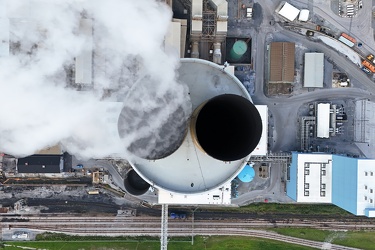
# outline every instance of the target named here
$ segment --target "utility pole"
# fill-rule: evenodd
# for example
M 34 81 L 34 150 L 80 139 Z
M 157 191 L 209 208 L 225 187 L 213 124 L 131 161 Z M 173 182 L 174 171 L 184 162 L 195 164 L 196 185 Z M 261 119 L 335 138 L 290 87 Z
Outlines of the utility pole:
M 161 235 L 160 239 L 161 243 L 161 250 L 167 250 L 168 238 L 168 205 L 166 204 L 162 204 L 162 208 L 161 225 Z

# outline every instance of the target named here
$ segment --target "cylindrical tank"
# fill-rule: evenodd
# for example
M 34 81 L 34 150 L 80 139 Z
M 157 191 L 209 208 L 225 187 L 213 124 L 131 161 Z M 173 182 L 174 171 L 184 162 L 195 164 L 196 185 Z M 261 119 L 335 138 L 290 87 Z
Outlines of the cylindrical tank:
M 214 158 L 223 161 L 235 161 L 247 156 L 253 151 L 258 144 L 261 137 L 262 129 L 262 123 L 260 115 L 255 106 L 247 99 L 241 96 L 230 94 L 225 94 L 214 97 L 201 105 L 193 113 L 190 126 L 192 137 L 195 144 L 203 151 Z
M 150 187 L 150 184 L 148 183 L 139 176 L 134 170 L 130 170 L 127 175 L 127 176 L 124 181 L 124 185 L 127 192 L 133 195 L 137 195 L 135 196 L 141 195 L 147 192 Z
M 213 44 L 214 49 L 213 58 L 213 62 L 217 64 L 222 64 L 222 58 L 221 47 L 221 43 L 217 43 L 219 42 Z
M 199 58 L 199 43 L 197 41 L 193 41 L 195 42 L 192 42 L 192 45 L 191 58 Z
M 241 58 L 246 52 L 248 48 L 248 46 L 246 42 L 242 40 L 239 40 L 235 42 L 230 51 L 230 59 L 233 60 L 237 60 L 241 59 Z

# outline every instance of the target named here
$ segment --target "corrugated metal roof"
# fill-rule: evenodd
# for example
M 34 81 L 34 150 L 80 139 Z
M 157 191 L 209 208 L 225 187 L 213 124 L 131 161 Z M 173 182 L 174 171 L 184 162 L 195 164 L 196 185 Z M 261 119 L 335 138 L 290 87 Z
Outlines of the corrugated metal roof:
M 270 46 L 270 76 L 269 83 L 279 83 L 283 82 L 286 83 L 290 83 L 294 82 L 294 75 L 295 53 L 295 43 L 285 42 L 273 42 Z
M 324 53 L 305 53 L 304 82 L 304 87 L 323 87 L 324 61 Z

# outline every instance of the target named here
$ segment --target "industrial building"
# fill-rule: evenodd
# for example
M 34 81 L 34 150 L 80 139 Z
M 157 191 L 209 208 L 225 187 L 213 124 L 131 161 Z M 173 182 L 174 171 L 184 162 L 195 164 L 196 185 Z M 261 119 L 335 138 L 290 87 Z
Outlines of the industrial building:
M 23 158 L 19 158 L 17 161 L 17 171 L 18 173 L 27 174 L 56 174 L 62 172 L 63 166 L 63 159 L 61 155 L 33 155 Z
M 330 126 L 330 104 L 328 103 L 320 103 L 318 104 L 317 105 L 317 111 L 316 115 L 317 125 L 317 137 L 322 138 L 329 138 Z
M 295 43 L 287 42 L 274 42 L 270 44 L 270 52 L 269 65 L 270 63 L 269 72 L 269 83 L 294 83 L 295 59 Z
M 375 117 L 374 113 L 375 107 L 375 103 L 366 99 L 361 100 L 357 100 L 355 103 L 354 131 L 354 141 L 356 145 L 367 158 L 375 158 L 375 151 L 373 150 L 375 145 L 375 133 L 373 132 L 375 129 Z
M 355 215 L 371 217 L 375 217 L 375 174 L 375 159 L 364 159 L 354 158 L 338 155 L 315 153 L 308 154 L 293 152 L 291 165 L 287 169 L 287 195 L 294 200 L 298 202 L 315 203 L 331 203 Z
M 305 9 L 302 9 L 299 14 L 298 19 L 299 21 L 303 22 L 307 22 L 309 18 L 309 10 Z
M 300 12 L 300 10 L 287 2 L 285 2 L 283 1 L 276 10 L 276 14 L 277 13 L 282 17 L 289 21 L 293 22 L 296 19 Z
M 347 121 L 348 117 L 344 109 L 343 105 L 334 104 L 330 103 L 309 103 L 309 115 L 305 116 L 301 116 L 299 119 L 300 129 L 299 137 L 301 141 L 301 150 L 305 152 L 311 151 L 311 143 L 312 139 L 325 139 L 342 134 L 344 125 Z
M 259 154 L 265 151 L 258 146 L 262 135 L 267 135 L 260 113 L 266 116 L 266 108 L 262 107 L 261 112 L 250 102 L 251 98 L 242 84 L 236 77 L 224 70 L 224 67 L 208 61 L 198 59 L 186 58 L 181 60 L 181 65 L 178 71 L 179 80 L 188 86 L 192 105 L 194 111 L 187 126 L 180 126 L 179 135 L 175 134 L 172 141 L 155 142 L 155 146 L 159 144 L 164 146 L 155 148 L 151 155 L 137 155 L 136 147 L 142 147 L 142 140 L 128 148 L 135 154 L 135 159 L 131 161 L 132 169 L 125 181 L 125 187 L 127 191 L 135 195 L 145 194 L 150 186 L 158 190 L 158 203 L 165 204 L 231 204 L 231 181 L 238 175 L 249 160 L 252 152 L 258 147 Z M 119 131 L 120 137 L 126 128 L 129 110 L 124 106 L 119 119 Z M 164 134 L 156 137 L 165 140 Z M 219 125 L 229 122 L 225 128 Z M 160 133 L 167 133 L 167 131 L 160 131 Z
M 324 53 L 305 53 L 304 70 L 304 87 L 310 88 L 312 87 L 317 88 L 321 88 L 323 87 L 324 67 Z
M 252 153 L 253 156 L 263 156 L 267 155 L 268 149 L 267 145 L 268 131 L 268 109 L 267 105 L 255 105 L 261 117 L 262 123 L 263 124 L 262 129 L 262 133 L 261 138 L 258 144 Z
M 218 0 L 207 1 L 199 0 L 191 0 L 191 17 L 190 36 L 191 48 L 190 52 L 192 58 L 200 58 L 213 61 L 214 63 L 223 64 L 222 57 L 223 44 L 227 35 L 228 5 L 228 1 Z

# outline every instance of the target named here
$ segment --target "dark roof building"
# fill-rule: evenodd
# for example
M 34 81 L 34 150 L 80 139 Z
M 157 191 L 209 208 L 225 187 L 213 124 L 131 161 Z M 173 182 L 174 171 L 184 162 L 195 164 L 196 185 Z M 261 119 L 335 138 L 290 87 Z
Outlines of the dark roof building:
M 17 164 L 17 169 L 18 173 L 60 173 L 60 169 L 62 168 L 63 161 L 61 155 L 33 155 L 23 158 L 19 158 Z
M 270 68 L 269 83 L 294 83 L 295 58 L 295 43 L 287 42 L 273 42 L 270 46 Z

